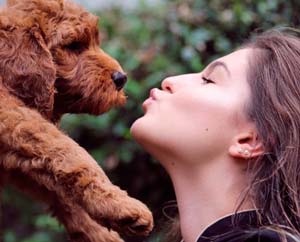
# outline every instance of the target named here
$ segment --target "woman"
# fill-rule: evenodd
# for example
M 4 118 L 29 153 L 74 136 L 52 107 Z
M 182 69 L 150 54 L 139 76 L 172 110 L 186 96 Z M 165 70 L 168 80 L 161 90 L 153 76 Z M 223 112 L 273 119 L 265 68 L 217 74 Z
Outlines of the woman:
M 299 241 L 300 227 L 300 60 L 300 40 L 291 34 L 273 30 L 259 35 L 236 51 L 213 62 L 199 73 L 169 77 L 162 82 L 161 89 L 152 89 L 149 98 L 142 104 L 145 115 L 134 122 L 131 128 L 132 135 L 147 151 L 160 161 L 172 179 L 178 204 L 182 242 L 223 241 Z

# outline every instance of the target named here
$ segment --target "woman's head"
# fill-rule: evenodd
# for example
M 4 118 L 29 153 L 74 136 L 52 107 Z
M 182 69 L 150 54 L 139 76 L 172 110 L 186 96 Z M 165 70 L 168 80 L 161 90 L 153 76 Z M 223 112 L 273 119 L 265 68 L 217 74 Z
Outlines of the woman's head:
M 246 113 L 246 107 L 250 97 L 250 90 L 247 81 L 248 58 L 252 51 L 251 49 L 241 49 L 219 59 L 213 62 L 205 68 L 202 72 L 171 77 L 165 79 L 162 83 L 162 90 L 158 89 L 152 89 L 150 96 L 143 104 L 145 115 L 136 121 L 133 125 L 131 131 L 136 140 L 142 144 L 161 160 L 163 155 L 169 156 L 173 156 L 174 160 L 182 160 L 189 161 L 190 166 L 199 162 L 199 157 L 202 157 L 202 161 L 219 159 L 227 155 L 228 149 L 236 139 L 240 139 L 245 140 L 253 130 L 253 125 L 247 120 Z
M 279 224 L 290 227 L 295 231 L 300 231 L 300 175 L 300 40 L 292 35 L 280 31 L 272 30 L 259 35 L 245 44 L 238 50 L 212 63 L 200 73 L 169 77 L 162 82 L 162 90 L 156 89 L 151 93 L 151 97 L 144 104 L 145 115 L 134 123 L 131 130 L 134 137 L 141 144 L 152 154 L 158 158 L 167 169 L 172 169 L 172 164 L 162 162 L 166 156 L 173 156 L 174 161 L 185 160 L 184 166 L 193 168 L 198 165 L 208 164 L 223 161 L 240 166 L 240 173 L 247 167 L 247 175 L 249 187 L 246 201 L 250 197 L 263 218 L 262 223 L 266 225 Z

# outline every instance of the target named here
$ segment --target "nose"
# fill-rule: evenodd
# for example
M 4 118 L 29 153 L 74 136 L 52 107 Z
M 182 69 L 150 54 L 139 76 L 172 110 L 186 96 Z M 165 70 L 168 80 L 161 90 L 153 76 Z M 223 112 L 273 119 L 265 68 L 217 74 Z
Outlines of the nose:
M 173 92 L 173 88 L 172 77 L 168 77 L 162 81 L 161 85 L 162 89 L 171 93 Z
M 124 86 L 127 80 L 127 78 L 126 74 L 119 72 L 115 72 L 112 74 L 112 78 L 118 91 L 122 89 Z

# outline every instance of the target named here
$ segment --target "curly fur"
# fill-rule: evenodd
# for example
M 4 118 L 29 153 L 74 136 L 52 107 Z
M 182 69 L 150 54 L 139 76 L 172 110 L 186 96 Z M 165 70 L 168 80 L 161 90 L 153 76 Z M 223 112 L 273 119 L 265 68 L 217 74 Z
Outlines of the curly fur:
M 123 90 L 118 89 L 112 79 L 113 72 L 123 72 L 118 62 L 101 50 L 96 16 L 92 15 L 76 4 L 59 0 L 8 0 L 7 7 L 0 10 L 0 168 L 1 184 L 10 183 L 29 193 L 33 197 L 49 204 L 52 212 L 66 228 L 72 242 L 118 242 L 123 240 L 111 228 L 119 232 L 134 235 L 146 235 L 151 231 L 153 224 L 151 213 L 144 204 L 128 196 L 126 192 L 112 184 L 93 158 L 81 147 L 57 128 L 55 124 L 64 113 L 87 113 L 98 115 L 109 110 L 113 106 L 123 105 L 126 100 Z

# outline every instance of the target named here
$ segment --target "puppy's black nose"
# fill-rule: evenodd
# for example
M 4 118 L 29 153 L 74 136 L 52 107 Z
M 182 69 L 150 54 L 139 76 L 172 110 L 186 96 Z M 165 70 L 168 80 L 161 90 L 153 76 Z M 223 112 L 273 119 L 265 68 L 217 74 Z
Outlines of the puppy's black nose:
M 114 82 L 117 89 L 117 90 L 121 90 L 124 86 L 127 80 L 127 78 L 126 74 L 124 74 L 120 72 L 115 72 L 112 74 L 112 78 Z

